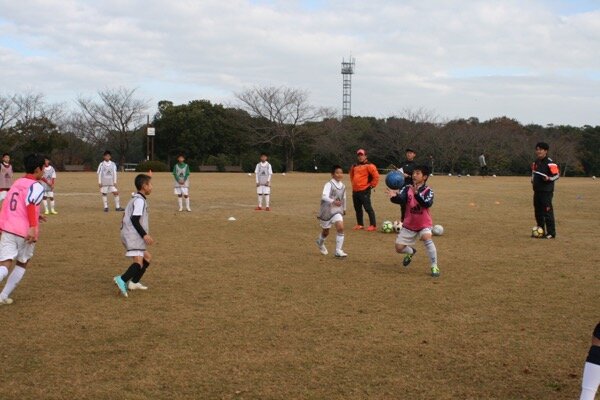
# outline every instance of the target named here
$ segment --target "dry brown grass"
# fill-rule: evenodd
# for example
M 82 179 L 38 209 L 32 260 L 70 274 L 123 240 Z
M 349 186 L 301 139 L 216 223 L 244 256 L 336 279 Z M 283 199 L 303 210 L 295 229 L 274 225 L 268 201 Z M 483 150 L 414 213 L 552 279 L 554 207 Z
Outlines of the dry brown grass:
M 103 213 L 93 173 L 59 174 L 57 204 L 60 214 L 45 223 L 31 268 L 13 295 L 14 305 L 1 307 L 0 399 L 362 399 L 572 399 L 578 396 L 582 368 L 593 326 L 598 320 L 598 216 L 600 212 L 600 183 L 589 179 L 560 179 L 555 197 L 558 237 L 555 241 L 529 239 L 533 218 L 532 195 L 527 178 L 434 177 L 430 182 L 436 193 L 433 220 L 446 226 L 445 236 L 436 239 L 442 277 L 430 279 L 424 247 L 407 270 L 393 249 L 394 235 L 347 231 L 345 250 L 351 255 L 344 261 L 320 255 L 314 242 L 319 230 L 315 215 L 326 175 L 294 174 L 274 176 L 273 212 L 255 212 L 254 178 L 243 174 L 193 174 L 192 179 L 192 213 L 177 213 L 169 174 L 154 174 L 154 193 L 150 196 L 151 232 L 158 242 L 152 249 L 155 258 L 144 280 L 151 290 L 132 293 L 128 300 L 118 296 L 111 278 L 129 265 L 119 240 L 120 212 Z M 399 211 L 378 189 L 373 198 L 379 220 L 396 219 Z M 121 177 L 122 198 L 126 201 L 132 189 L 133 172 Z M 351 206 L 345 224 L 350 227 L 355 223 Z

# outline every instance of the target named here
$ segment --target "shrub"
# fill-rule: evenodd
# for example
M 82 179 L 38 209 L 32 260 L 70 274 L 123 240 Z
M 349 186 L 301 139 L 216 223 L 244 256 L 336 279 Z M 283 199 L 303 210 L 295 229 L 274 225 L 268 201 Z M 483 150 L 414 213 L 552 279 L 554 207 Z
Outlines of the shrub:
M 161 161 L 157 161 L 156 160 L 152 161 L 146 161 L 139 163 L 136 167 L 136 172 L 148 172 L 150 169 L 154 172 L 166 172 L 170 171 L 170 170 L 167 164 Z

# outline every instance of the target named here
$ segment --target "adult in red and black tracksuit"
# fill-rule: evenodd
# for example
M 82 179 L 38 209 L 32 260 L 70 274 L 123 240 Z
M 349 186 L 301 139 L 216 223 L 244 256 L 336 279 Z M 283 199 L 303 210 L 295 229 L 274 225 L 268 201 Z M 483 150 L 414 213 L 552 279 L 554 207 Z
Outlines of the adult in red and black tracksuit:
M 364 225 L 363 218 L 363 206 L 369 217 L 370 226 L 366 230 L 371 231 L 376 231 L 376 220 L 375 213 L 371 204 L 371 190 L 377 186 L 379 181 L 379 174 L 375 165 L 368 161 L 365 150 L 359 148 L 357 155 L 358 162 L 351 167 L 349 174 L 352 185 L 353 192 L 352 197 L 357 220 L 357 224 L 353 229 L 358 230 L 363 229 Z
M 547 155 L 549 148 L 547 143 L 541 142 L 536 144 L 535 152 L 536 154 L 536 159 L 532 166 L 532 173 L 531 180 L 533 187 L 534 195 L 533 199 L 536 223 L 540 227 L 544 229 L 545 234 L 543 237 L 550 239 L 556 237 L 555 223 L 552 202 L 554 187 L 554 183 L 559 177 L 559 170 L 558 165 L 551 160 Z
M 416 164 L 415 160 L 416 154 L 415 150 L 411 148 L 406 148 L 405 152 L 406 156 L 406 160 L 402 164 L 400 168 L 402 171 L 405 179 L 404 184 L 405 186 L 409 186 L 413 184 L 412 178 L 412 174 Z M 405 217 L 406 209 L 406 203 L 402 204 L 401 202 L 401 217 L 400 221 L 403 222 Z

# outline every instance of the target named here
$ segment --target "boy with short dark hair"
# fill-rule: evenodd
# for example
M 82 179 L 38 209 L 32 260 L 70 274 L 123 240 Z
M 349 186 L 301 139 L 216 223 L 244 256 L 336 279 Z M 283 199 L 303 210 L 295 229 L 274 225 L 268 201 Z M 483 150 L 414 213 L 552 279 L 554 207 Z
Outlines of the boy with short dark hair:
M 98 182 L 103 202 L 104 212 L 109 212 L 108 204 L 108 200 L 107 196 L 109 192 L 113 193 L 115 201 L 115 211 L 125 211 L 120 205 L 120 199 L 117 187 L 117 165 L 111 160 L 112 156 L 110 151 L 106 150 L 103 154 L 103 161 L 99 164 L 97 172 L 98 176 Z
M 14 301 L 9 297 L 25 274 L 28 263 L 34 254 L 35 244 L 38 238 L 40 220 L 45 221 L 45 217 L 40 216 L 40 205 L 44 192 L 44 188 L 38 181 L 42 178 L 44 163 L 44 156 L 37 154 L 29 154 L 24 160 L 26 175 L 15 181 L 9 191 L 0 211 L 0 229 L 2 233 L 0 240 L 0 282 L 8 276 L 7 281 L 0 295 L 0 305 L 10 305 Z M 16 264 L 9 276 L 8 270 L 13 266 L 13 262 Z
M 189 182 L 190 170 L 189 166 L 185 162 L 185 156 L 181 153 L 177 158 L 178 163 L 174 167 L 172 172 L 175 180 L 175 185 L 174 189 L 175 193 L 178 197 L 178 211 L 183 211 L 183 199 L 185 199 L 186 210 L 191 213 L 189 194 Z
M 336 239 L 336 246 L 335 257 L 346 257 L 347 255 L 342 249 L 344 241 L 344 234 L 343 217 L 346 211 L 346 195 L 345 186 L 342 181 L 343 177 L 343 171 L 342 167 L 338 165 L 333 165 L 331 172 L 332 179 L 326 183 L 323 189 L 321 200 L 320 212 L 318 217 L 322 231 L 316 242 L 322 255 L 327 255 L 328 251 L 324 244 L 325 240 L 329 234 L 330 226 L 335 226 L 337 232 Z
M 149 226 L 148 210 L 146 197 L 152 192 L 151 176 L 144 174 L 138 174 L 135 179 L 135 185 L 137 192 L 127 204 L 121 226 L 121 239 L 126 251 L 126 256 L 131 257 L 133 262 L 123 275 L 112 278 L 123 296 L 128 297 L 128 290 L 147 289 L 140 281 L 151 261 L 151 255 L 146 249 L 147 245 L 153 244 L 155 240 L 148 234 Z
M 4 153 L 2 157 L 2 162 L 0 165 L 0 204 L 5 199 L 6 195 L 10 188 L 13 182 L 13 168 L 10 162 L 10 156 L 8 153 Z
M 413 181 L 411 185 L 405 185 L 402 189 L 398 190 L 387 189 L 386 192 L 393 203 L 400 204 L 406 204 L 406 213 L 402 228 L 396 239 L 396 252 L 405 254 L 403 265 L 407 267 L 416 253 L 416 249 L 412 247 L 416 242 L 417 237 L 423 241 L 431 263 L 431 273 L 432 277 L 437 277 L 441 274 L 437 264 L 437 251 L 432 239 L 432 220 L 429 209 L 433 205 L 434 193 L 426 184 L 428 178 L 430 173 L 427 166 L 423 165 L 414 167 L 412 177 Z
M 55 215 L 59 213 L 55 210 L 54 191 L 56 176 L 56 172 L 54 168 L 50 163 L 50 159 L 46 156 L 43 171 L 43 175 L 41 181 L 43 186 L 45 190 L 44 192 L 43 203 L 45 211 L 44 212 L 45 215 L 51 214 Z M 48 207 L 48 198 L 50 201 L 50 207 Z
M 534 204 L 534 213 L 537 225 L 545 231 L 541 238 L 550 239 L 554 239 L 556 235 L 555 223 L 552 203 L 554 188 L 554 183 L 560 176 L 558 165 L 551 160 L 548 156 L 549 145 L 544 142 L 538 142 L 535 148 L 536 159 L 532 164 L 532 170 L 531 181 L 534 194 L 533 202 Z
M 258 199 L 258 206 L 254 209 L 258 211 L 262 210 L 263 196 L 265 201 L 265 210 L 270 212 L 271 178 L 272 180 L 273 171 L 270 163 L 267 161 L 268 157 L 266 153 L 261 153 L 260 158 L 260 162 L 256 166 L 255 170 L 256 184 Z

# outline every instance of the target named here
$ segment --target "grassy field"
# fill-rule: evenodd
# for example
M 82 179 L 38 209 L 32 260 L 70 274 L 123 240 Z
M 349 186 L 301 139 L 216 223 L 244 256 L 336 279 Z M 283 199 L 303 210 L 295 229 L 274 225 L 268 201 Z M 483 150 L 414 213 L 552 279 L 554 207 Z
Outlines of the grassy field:
M 321 256 L 314 242 L 320 229 L 315 218 L 322 187 L 329 177 L 323 174 L 290 174 L 273 178 L 272 212 L 255 212 L 254 178 L 243 174 L 192 174 L 192 213 L 178 213 L 169 174 L 154 174 L 154 192 L 149 198 L 151 232 L 157 243 L 150 249 L 155 258 L 143 280 L 150 290 L 132 292 L 128 298 L 119 297 L 111 278 L 129 266 L 119 239 L 121 212 L 103 213 L 94 173 L 61 173 L 57 185 L 57 214 L 46 223 L 26 276 L 13 294 L 14 305 L 0 307 L 0 399 L 513 399 L 577 399 L 583 363 L 589 347 L 591 331 L 599 319 L 598 224 L 600 212 L 600 181 L 580 178 L 559 179 L 554 200 L 558 236 L 556 240 L 536 240 L 529 237 L 534 222 L 531 190 L 528 178 L 431 177 L 430 184 L 436 193 L 433 220 L 446 228 L 444 236 L 435 238 L 442 276 L 431 279 L 423 245 L 408 269 L 401 267 L 402 258 L 394 252 L 394 235 L 347 230 L 345 249 L 349 257 L 343 260 L 333 258 L 333 240 L 328 238 L 329 256 Z M 372 197 L 379 221 L 398 219 L 399 210 L 379 188 Z M 130 198 L 134 173 L 120 175 L 123 204 Z M 351 203 L 345 221 L 348 229 L 355 224 Z

